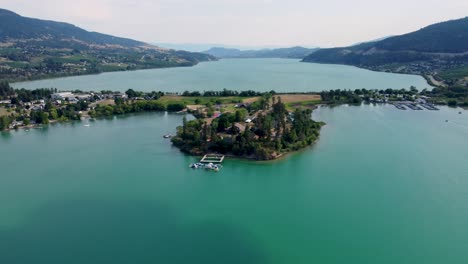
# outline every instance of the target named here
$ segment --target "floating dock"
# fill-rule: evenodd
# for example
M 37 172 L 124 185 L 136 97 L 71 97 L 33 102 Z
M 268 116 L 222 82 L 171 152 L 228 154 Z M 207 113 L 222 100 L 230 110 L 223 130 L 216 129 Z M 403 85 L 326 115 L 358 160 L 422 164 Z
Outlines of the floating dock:
M 221 155 L 211 154 L 206 154 L 200 161 L 200 163 L 216 163 L 221 164 L 223 161 L 225 157 L 226 156 Z
M 412 103 L 405 103 L 404 105 L 409 108 L 413 110 L 424 110 L 416 104 Z
M 403 102 L 396 102 L 392 103 L 397 109 L 401 110 L 405 110 L 409 109 L 414 110 L 423 110 L 423 108 L 427 109 L 428 110 L 440 110 L 432 104 L 430 103 L 416 103 L 405 101 L 401 101 Z
M 393 104 L 397 109 L 402 110 L 407 110 L 402 104 L 396 103 L 394 104 Z
M 420 104 L 421 106 L 429 110 L 439 110 L 438 108 L 431 104 L 427 103 L 423 104 Z

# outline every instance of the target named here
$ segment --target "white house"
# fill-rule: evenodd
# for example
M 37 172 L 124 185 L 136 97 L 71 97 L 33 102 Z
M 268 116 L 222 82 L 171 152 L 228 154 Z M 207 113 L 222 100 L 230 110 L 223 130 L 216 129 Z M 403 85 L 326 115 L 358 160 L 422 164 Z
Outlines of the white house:
M 75 94 L 74 96 L 73 93 L 69 92 L 62 92 L 58 93 L 55 93 L 51 95 L 51 98 L 54 100 L 66 100 L 68 98 L 75 98 Z

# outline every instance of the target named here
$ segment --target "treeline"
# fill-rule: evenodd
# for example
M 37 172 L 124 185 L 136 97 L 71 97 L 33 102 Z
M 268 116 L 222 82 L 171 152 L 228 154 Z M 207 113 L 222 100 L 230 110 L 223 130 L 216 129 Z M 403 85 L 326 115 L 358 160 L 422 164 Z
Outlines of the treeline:
M 106 117 L 115 115 L 119 115 L 131 113 L 150 112 L 157 112 L 164 111 L 175 112 L 182 111 L 187 106 L 183 103 L 172 103 L 164 104 L 163 102 L 156 100 L 151 100 L 137 101 L 130 103 L 125 102 L 122 100 L 115 100 L 115 105 L 98 105 L 87 113 L 93 118 L 100 117 Z
M 44 99 L 50 99 L 52 94 L 57 92 L 57 89 L 50 88 L 50 89 L 45 88 L 41 88 L 32 90 L 28 90 L 23 88 L 21 89 L 17 89 L 15 90 L 16 98 L 18 101 L 27 102 Z M 14 100 L 14 98 L 11 99 Z
M 128 89 L 125 93 L 128 97 L 129 98 L 140 98 L 138 97 L 149 99 L 154 99 L 154 100 L 158 99 L 163 96 L 164 96 L 164 93 L 160 91 L 158 92 L 155 91 L 149 92 L 136 91 L 132 89 Z M 100 93 L 104 94 L 106 92 L 111 92 L 107 94 L 110 94 L 113 92 L 109 91 L 103 91 Z
M 320 92 L 322 99 L 325 103 L 334 104 L 339 104 L 343 103 L 352 104 L 360 104 L 364 101 L 368 101 L 372 98 L 379 97 L 386 95 L 390 98 L 396 99 L 396 95 L 400 95 L 406 100 L 412 100 L 412 96 L 419 94 L 418 90 L 412 85 L 409 90 L 405 89 L 393 89 L 389 88 L 384 90 L 354 89 L 354 91 L 350 90 L 343 90 L 339 89 Z M 422 92 L 426 94 L 426 89 Z
M 30 102 L 36 100 L 45 99 L 49 99 L 52 94 L 57 92 L 57 88 L 53 89 L 42 88 L 31 90 L 23 89 L 25 88 L 19 89 L 13 89 L 7 81 L 0 81 L 0 99 L 12 97 L 13 105 L 20 101 L 25 102 Z
M 426 92 L 427 95 L 432 96 L 439 100 L 438 103 L 446 102 L 449 106 L 458 106 L 468 107 L 468 87 L 462 86 L 450 86 L 452 87 L 444 88 L 435 88 L 431 91 L 430 92 Z
M 223 91 L 207 91 L 201 92 L 197 91 L 189 92 L 191 91 L 186 91 L 182 93 L 182 96 L 186 96 L 197 97 L 201 96 L 208 97 L 227 97 L 231 96 L 248 97 L 261 96 L 265 94 L 267 94 L 264 92 L 259 92 L 251 90 L 244 91 L 240 91 L 242 92 L 225 89 L 221 90 Z M 272 94 L 276 94 L 276 92 L 272 90 L 273 91 L 267 92 L 267 93 Z
M 6 81 L 0 81 L 0 99 L 4 97 L 10 96 L 14 94 L 14 89 L 10 87 L 9 83 Z
M 266 95 L 263 99 L 264 101 L 263 108 L 257 111 L 255 120 L 251 123 L 243 122 L 247 114 L 244 110 L 238 110 L 234 113 L 226 113 L 215 119 L 209 124 L 202 119 L 188 121 L 184 118 L 183 125 L 179 128 L 176 136 L 172 138 L 172 143 L 184 152 L 196 155 L 200 155 L 212 152 L 254 158 L 258 160 L 267 160 L 275 158 L 286 152 L 302 148 L 311 144 L 317 139 L 322 123 L 315 122 L 311 118 L 311 110 L 297 110 L 291 114 L 288 113 L 284 104 L 279 97 L 277 98 Z

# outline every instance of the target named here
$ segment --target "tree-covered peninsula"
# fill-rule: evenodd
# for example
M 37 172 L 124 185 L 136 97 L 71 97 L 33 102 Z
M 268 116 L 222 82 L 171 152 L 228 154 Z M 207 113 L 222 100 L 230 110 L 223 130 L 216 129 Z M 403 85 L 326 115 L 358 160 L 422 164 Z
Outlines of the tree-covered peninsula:
M 188 121 L 184 118 L 182 126 L 178 127 L 177 135 L 172 138 L 172 143 L 182 151 L 194 155 L 201 155 L 211 153 L 217 153 L 258 160 L 269 160 L 278 158 L 286 153 L 304 148 L 314 143 L 319 136 L 320 129 L 324 123 L 313 121 L 311 117 L 312 110 L 304 108 L 289 112 L 279 96 L 275 97 L 270 94 L 266 94 L 259 100 L 248 107 L 249 111 L 238 104 L 235 111 L 222 113 L 218 118 L 206 118 L 202 109 L 194 114 L 200 118 Z

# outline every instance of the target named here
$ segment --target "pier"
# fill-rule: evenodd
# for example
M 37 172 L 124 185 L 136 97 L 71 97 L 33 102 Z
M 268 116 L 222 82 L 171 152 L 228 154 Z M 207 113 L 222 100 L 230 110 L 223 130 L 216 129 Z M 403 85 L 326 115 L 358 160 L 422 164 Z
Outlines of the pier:
M 225 157 L 224 155 L 208 154 L 207 153 L 200 161 L 200 163 L 216 163 L 221 164 L 223 161 Z

